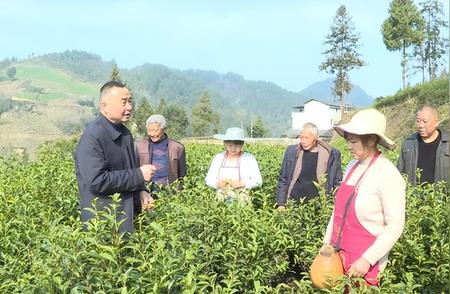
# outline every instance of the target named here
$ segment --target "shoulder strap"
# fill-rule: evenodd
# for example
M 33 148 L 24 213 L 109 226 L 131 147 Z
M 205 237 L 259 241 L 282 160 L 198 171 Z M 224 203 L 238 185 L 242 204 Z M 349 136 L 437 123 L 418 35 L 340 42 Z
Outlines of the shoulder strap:
M 347 200 L 344 208 L 344 212 L 341 224 L 336 242 L 334 246 L 337 251 L 341 250 L 340 245 L 342 234 L 343 226 L 344 226 L 351 203 L 353 199 L 357 193 L 357 189 L 356 188 L 359 184 L 363 177 L 367 171 L 372 165 L 380 155 L 380 152 L 377 152 L 375 156 L 372 159 L 367 167 L 359 178 L 355 185 L 355 188 Z M 347 180 L 358 164 L 357 162 L 352 168 L 345 180 Z

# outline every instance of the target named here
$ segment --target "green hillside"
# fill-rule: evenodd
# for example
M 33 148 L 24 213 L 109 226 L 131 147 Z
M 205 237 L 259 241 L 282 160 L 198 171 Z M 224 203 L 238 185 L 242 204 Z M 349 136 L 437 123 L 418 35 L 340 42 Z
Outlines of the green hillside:
M 392 95 L 377 98 L 374 106 L 386 115 L 388 124 L 387 129 L 387 134 L 393 138 L 399 143 L 413 132 L 416 132 L 415 119 L 415 115 L 420 108 L 425 105 L 431 105 L 438 109 L 440 116 L 440 125 L 443 129 L 448 130 L 449 120 L 449 79 L 448 75 L 444 75 L 439 79 L 421 84 L 416 85 L 405 90 L 401 90 Z
M 20 61 L 14 59 L 0 61 L 0 131 L 3 135 L 0 139 L 0 155 L 5 148 L 26 147 L 32 153 L 39 144 L 47 140 L 66 136 L 80 132 L 97 111 L 96 104 L 99 86 L 108 79 L 113 62 L 103 61 L 99 56 L 80 51 L 68 51 L 61 53 L 55 53 Z M 304 97 L 297 93 L 287 91 L 272 83 L 259 81 L 249 81 L 234 73 L 220 74 L 212 71 L 192 70 L 183 71 L 169 68 L 162 65 L 145 64 L 129 70 L 120 69 L 120 76 L 131 88 L 136 101 L 144 98 L 148 100 L 152 107 L 156 107 L 162 98 L 169 104 L 175 104 L 184 109 L 189 117 L 192 108 L 203 91 L 208 91 L 213 107 L 221 116 L 221 131 L 232 126 L 243 126 L 245 129 L 258 114 L 269 129 L 269 136 L 279 137 L 291 124 L 291 111 L 293 106 L 298 106 L 304 101 Z M 409 134 L 415 130 L 414 116 L 420 106 L 426 104 L 437 105 L 441 114 L 441 125 L 448 124 L 448 75 L 438 80 L 409 88 L 389 96 L 379 97 L 375 103 L 376 107 L 386 114 L 388 121 L 387 133 L 399 143 Z M 11 79 L 7 74 L 7 70 L 12 67 L 16 67 L 16 75 Z
M 92 99 L 92 97 L 97 96 L 98 91 L 98 87 L 95 83 L 82 81 L 77 77 L 64 71 L 65 70 L 50 67 L 44 64 L 29 62 L 19 63 L 15 64 L 16 72 L 14 84 L 17 84 L 17 92 L 13 94 L 15 97 L 44 102 L 56 99 Z M 0 85 L 0 92 L 3 84 L 8 83 L 7 81 L 3 81 Z M 6 75 L 6 69 L 2 71 L 2 75 Z
M 182 71 L 155 64 L 145 64 L 131 69 L 120 69 L 120 77 L 130 86 L 137 101 L 144 97 L 154 106 L 158 105 L 160 100 L 164 99 L 167 103 L 181 105 L 190 116 L 191 109 L 201 94 L 206 90 L 210 94 L 213 108 L 221 114 L 221 129 L 238 125 L 248 126 L 256 116 L 262 117 L 266 125 L 271 125 L 269 136 L 280 137 L 291 125 L 290 113 L 293 107 L 299 105 L 306 99 L 298 93 L 288 91 L 272 83 L 246 80 L 241 76 L 232 73 L 220 74 L 213 71 L 193 70 Z M 97 55 L 81 51 L 66 51 L 61 53 L 54 53 L 35 57 L 26 61 L 33 64 L 47 67 L 51 70 L 60 70 L 73 76 L 80 82 L 88 81 L 99 85 L 108 80 L 114 61 L 104 61 Z M 36 94 L 33 90 L 30 97 L 34 98 Z M 30 93 L 23 96 L 29 98 Z M 43 93 L 50 97 L 50 93 Z
M 97 111 L 96 106 L 99 86 L 108 79 L 113 62 L 103 61 L 99 56 L 80 51 L 68 51 L 61 53 L 55 53 L 23 60 L 12 59 L 0 61 L 0 132 L 6 135 L 0 138 L 0 154 L 17 147 L 27 148 L 29 153 L 34 153 L 35 148 L 43 142 L 79 132 Z M 129 70 L 120 69 L 120 77 L 130 86 L 136 101 L 146 98 L 154 108 L 164 99 L 168 105 L 174 104 L 184 109 L 189 117 L 193 106 L 204 91 L 208 91 L 213 107 L 220 115 L 220 132 L 231 126 L 240 126 L 247 127 L 256 116 L 262 117 L 265 125 L 270 126 L 269 136 L 279 137 L 291 124 L 290 114 L 292 107 L 302 103 L 302 97 L 295 93 L 287 91 L 272 83 L 249 81 L 236 74 L 220 74 L 210 71 L 182 71 L 159 65 L 146 64 Z M 14 77 L 8 77 L 7 70 L 13 67 L 17 70 Z M 185 125 L 189 135 L 190 125 Z
M 39 145 L 46 141 L 64 138 L 80 132 L 93 117 L 96 110 L 94 106 L 98 96 L 98 83 L 85 81 L 77 75 L 60 68 L 51 67 L 35 59 L 21 62 L 16 62 L 0 67 L 0 134 L 0 155 L 8 154 L 20 150 L 25 150 L 33 159 L 34 152 Z M 14 78 L 10 79 L 5 71 L 13 66 L 16 70 Z

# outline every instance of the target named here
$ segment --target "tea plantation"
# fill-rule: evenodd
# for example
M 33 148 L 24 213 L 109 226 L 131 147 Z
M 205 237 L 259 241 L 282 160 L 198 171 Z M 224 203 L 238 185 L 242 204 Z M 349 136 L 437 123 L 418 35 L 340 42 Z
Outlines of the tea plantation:
M 161 195 L 154 210 L 143 215 L 136 222 L 136 232 L 131 236 L 120 237 L 117 233 L 117 224 L 111 214 L 100 212 L 100 217 L 91 223 L 89 232 L 82 232 L 79 218 L 77 189 L 72 155 L 75 141 L 62 141 L 41 146 L 37 161 L 22 164 L 20 159 L 6 158 L 0 160 L 0 293 L 310 293 L 321 292 L 312 287 L 308 274 L 309 267 L 320 246 L 327 222 L 332 211 L 333 199 L 322 196 L 302 205 L 289 204 L 286 211 L 281 212 L 274 209 L 276 184 L 285 146 L 256 144 L 244 147 L 258 159 L 264 182 L 262 187 L 251 192 L 253 199 L 251 205 L 228 204 L 216 201 L 214 192 L 203 183 L 212 156 L 223 148 L 219 145 L 187 144 L 188 174 L 183 192 L 167 191 Z M 449 252 L 448 235 L 449 223 L 448 190 L 444 184 L 426 187 L 407 187 L 407 219 L 404 233 L 390 255 L 390 263 L 382 275 L 381 287 L 377 289 L 355 288 L 352 281 L 346 280 L 329 293 L 341 293 L 345 284 L 350 285 L 352 293 L 446 293 L 449 279 Z M 344 165 L 349 159 L 349 154 L 343 153 Z M 395 161 L 396 153 L 387 156 Z M 343 150 L 342 141 L 338 147 Z

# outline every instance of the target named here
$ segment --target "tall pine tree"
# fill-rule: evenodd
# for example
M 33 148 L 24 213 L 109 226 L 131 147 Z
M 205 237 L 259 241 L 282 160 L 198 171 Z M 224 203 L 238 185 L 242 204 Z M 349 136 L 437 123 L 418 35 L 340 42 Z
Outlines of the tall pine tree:
M 211 104 L 210 97 L 207 91 L 206 91 L 201 94 L 197 103 L 192 110 L 192 122 L 191 124 L 192 128 L 193 136 L 208 136 L 214 133 L 218 132 L 218 128 L 220 121 L 220 117 L 218 113 L 213 110 Z
M 187 114 L 184 108 L 173 103 L 167 104 L 166 100 L 163 97 L 160 101 L 158 108 L 158 113 L 164 116 L 167 122 L 166 131 L 171 138 L 178 139 L 185 137 L 188 135 L 189 122 Z
M 138 134 L 133 134 L 138 138 L 147 137 L 146 121 L 150 115 L 154 114 L 154 111 L 151 106 L 148 100 L 144 97 L 139 101 L 139 102 L 136 107 L 137 108 L 133 111 L 133 115 L 131 120 L 132 124 L 133 125 L 134 125 L 136 129 Z
M 262 120 L 261 116 L 258 115 L 255 120 L 254 123 L 252 119 L 251 124 L 251 125 L 247 127 L 247 134 L 250 134 L 250 137 L 253 138 L 259 138 L 264 137 L 267 135 L 268 131 L 264 124 L 263 120 Z
M 162 114 L 166 111 L 167 105 L 166 99 L 162 98 L 160 100 L 159 106 L 158 104 L 157 112 L 164 116 L 164 114 Z
M 179 139 L 187 136 L 188 132 L 189 122 L 187 114 L 184 108 L 175 104 L 169 104 L 165 109 L 162 114 L 166 118 L 167 124 L 167 132 L 169 136 L 175 139 Z
M 16 67 L 14 66 L 10 67 L 9 67 L 6 72 L 7 75 L 10 80 L 14 80 L 14 79 L 16 75 Z
M 443 4 L 438 0 L 429 0 L 419 3 L 422 15 L 424 17 L 425 25 L 424 39 L 423 46 L 421 46 L 423 54 L 419 55 L 422 59 L 421 64 L 425 65 L 424 71 L 427 71 L 429 80 L 437 79 L 439 66 L 441 66 L 445 62 L 444 58 L 447 54 L 449 46 L 448 43 L 448 38 L 443 37 L 441 34 L 443 29 L 448 28 L 448 23 L 445 18 L 443 10 Z
M 329 48 L 322 54 L 326 54 L 326 59 L 319 67 L 319 69 L 336 76 L 334 83 L 333 92 L 339 99 L 340 103 L 341 113 L 343 115 L 345 108 L 345 98 L 347 94 L 351 89 L 351 85 L 348 72 L 354 69 L 360 68 L 365 65 L 365 64 L 357 50 L 360 45 L 358 44 L 359 36 L 354 33 L 354 26 L 351 18 L 347 11 L 346 7 L 342 4 L 338 9 L 334 18 L 330 34 L 327 35 L 324 44 Z
M 410 54 L 407 50 L 415 45 L 420 47 L 424 38 L 424 20 L 417 7 L 412 0 L 393 0 L 390 5 L 388 18 L 383 23 L 382 28 L 383 40 L 386 47 L 389 51 L 401 51 L 401 60 L 402 74 L 403 90 L 407 87 L 408 83 L 409 59 Z
M 110 76 L 110 80 L 114 80 L 117 81 L 121 80 L 120 77 L 120 75 L 118 67 L 116 63 L 114 63 L 112 68 Z

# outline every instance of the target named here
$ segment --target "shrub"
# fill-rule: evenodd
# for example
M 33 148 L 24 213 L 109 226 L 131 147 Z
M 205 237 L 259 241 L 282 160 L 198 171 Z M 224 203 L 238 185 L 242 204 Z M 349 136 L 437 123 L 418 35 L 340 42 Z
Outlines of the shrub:
M 376 108 L 380 108 L 394 105 L 405 101 L 412 98 L 416 99 L 418 105 L 432 105 L 438 107 L 445 104 L 448 104 L 449 100 L 448 99 L 449 88 L 448 77 L 444 77 L 433 81 L 422 84 L 415 85 L 404 90 L 400 90 L 395 94 L 391 96 L 381 97 L 377 98 L 375 105 Z
M 90 231 L 83 232 L 79 221 L 77 189 L 73 161 L 74 140 L 47 144 L 40 147 L 37 161 L 25 163 L 12 159 L 0 159 L 0 284 L 0 292 L 10 293 L 94 293 L 272 293 L 283 292 L 314 293 L 307 271 L 319 247 L 333 206 L 333 200 L 323 195 L 299 206 L 289 202 L 286 212 L 274 210 L 276 184 L 284 147 L 275 145 L 251 145 L 247 147 L 258 160 L 264 181 L 263 186 L 251 192 L 253 203 L 249 205 L 228 204 L 216 201 L 214 191 L 205 186 L 204 178 L 212 156 L 223 148 L 219 145 L 187 144 L 187 154 L 189 169 L 184 191 L 176 192 L 166 189 L 161 192 L 154 210 L 144 214 L 136 220 L 136 231 L 132 236 L 118 234 L 113 205 L 111 214 L 107 211 L 97 212 L 97 217 L 90 222 Z M 382 275 L 382 283 L 380 289 L 354 288 L 348 279 L 329 293 L 341 293 L 346 283 L 358 293 L 411 293 L 415 292 L 434 293 L 444 291 L 448 281 L 449 246 L 447 241 L 448 219 L 448 191 L 444 184 L 407 188 L 407 218 L 405 231 L 391 252 L 389 265 Z

